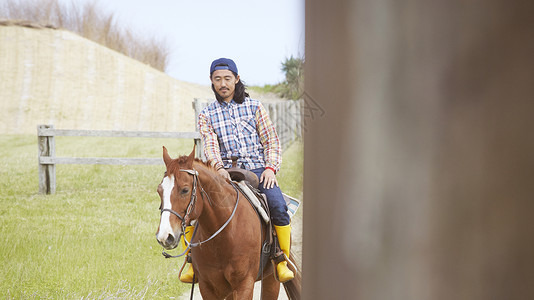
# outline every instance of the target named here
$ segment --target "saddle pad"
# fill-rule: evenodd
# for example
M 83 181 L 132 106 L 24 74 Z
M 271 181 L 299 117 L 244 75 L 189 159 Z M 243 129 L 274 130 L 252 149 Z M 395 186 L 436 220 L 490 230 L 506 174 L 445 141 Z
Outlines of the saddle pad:
M 239 181 L 241 182 L 237 182 L 238 185 L 247 197 L 256 208 L 258 212 L 261 216 L 266 224 L 267 224 L 271 221 L 270 220 L 266 212 L 260 203 L 260 202 L 256 197 L 249 187 L 244 181 Z
M 300 206 L 300 202 L 299 200 L 295 198 L 290 196 L 283 193 L 284 198 L 287 206 L 288 208 L 288 213 L 290 218 L 292 219 L 292 218 L 295 214 Z
M 260 214 L 267 225 L 270 221 L 265 210 L 249 187 L 244 181 L 239 181 L 241 182 L 237 182 L 239 186 L 243 191 L 248 198 L 251 199 L 254 205 L 259 211 Z M 285 201 L 288 208 L 288 212 L 290 219 L 295 215 L 297 211 L 300 206 L 300 200 L 299 200 L 284 193 L 282 193 Z

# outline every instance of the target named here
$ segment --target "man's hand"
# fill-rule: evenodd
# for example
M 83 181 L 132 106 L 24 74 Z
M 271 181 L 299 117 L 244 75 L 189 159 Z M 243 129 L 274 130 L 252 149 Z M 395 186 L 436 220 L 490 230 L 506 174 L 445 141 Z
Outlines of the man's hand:
M 219 175 L 220 175 L 224 178 L 230 180 L 231 180 L 230 174 L 229 173 L 226 169 L 222 168 L 217 171 Z
M 265 169 L 265 171 L 261 174 L 260 179 L 260 183 L 264 182 L 263 183 L 263 187 L 266 189 L 269 189 L 273 187 L 274 187 L 274 185 L 278 186 L 278 182 L 277 181 L 276 176 L 273 170 L 269 169 Z

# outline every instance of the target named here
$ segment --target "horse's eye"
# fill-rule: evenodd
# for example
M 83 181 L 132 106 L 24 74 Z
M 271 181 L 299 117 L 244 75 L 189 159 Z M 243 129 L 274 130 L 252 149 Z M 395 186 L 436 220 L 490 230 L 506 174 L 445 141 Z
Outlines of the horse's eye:
M 183 195 L 187 194 L 188 192 L 189 194 L 189 188 L 186 187 L 182 189 L 180 193 Z

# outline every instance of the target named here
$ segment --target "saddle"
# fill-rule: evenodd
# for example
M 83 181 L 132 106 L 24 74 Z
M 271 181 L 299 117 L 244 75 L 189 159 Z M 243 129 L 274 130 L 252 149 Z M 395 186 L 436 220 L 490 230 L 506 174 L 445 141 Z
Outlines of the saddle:
M 260 193 L 258 189 L 259 183 L 258 177 L 252 172 L 248 170 L 237 167 L 237 163 L 238 157 L 232 155 L 232 167 L 227 170 L 230 175 L 232 181 L 237 182 L 238 187 L 257 212 L 261 217 L 266 224 L 270 224 L 270 217 L 268 212 L 268 208 L 267 201 L 264 195 Z
M 244 181 L 248 182 L 251 186 L 257 189 L 259 185 L 259 181 L 256 175 L 252 172 L 248 170 L 237 167 L 237 163 L 238 157 L 234 156 L 231 157 L 232 161 L 232 167 L 228 169 L 227 170 L 232 180 L 238 182 Z

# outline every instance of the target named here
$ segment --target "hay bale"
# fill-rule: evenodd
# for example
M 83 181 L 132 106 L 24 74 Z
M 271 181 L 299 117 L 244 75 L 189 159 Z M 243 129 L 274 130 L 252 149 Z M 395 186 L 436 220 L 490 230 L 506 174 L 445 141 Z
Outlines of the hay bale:
M 40 30 L 49 27 L 22 21 L 2 21 L 0 28 L 0 106 L 0 133 L 18 134 L 35 133 L 37 124 L 54 124 L 56 128 L 104 130 L 188 131 L 194 130 L 194 113 L 191 103 L 194 98 L 213 98 L 210 87 L 180 81 L 135 60 L 65 30 Z

